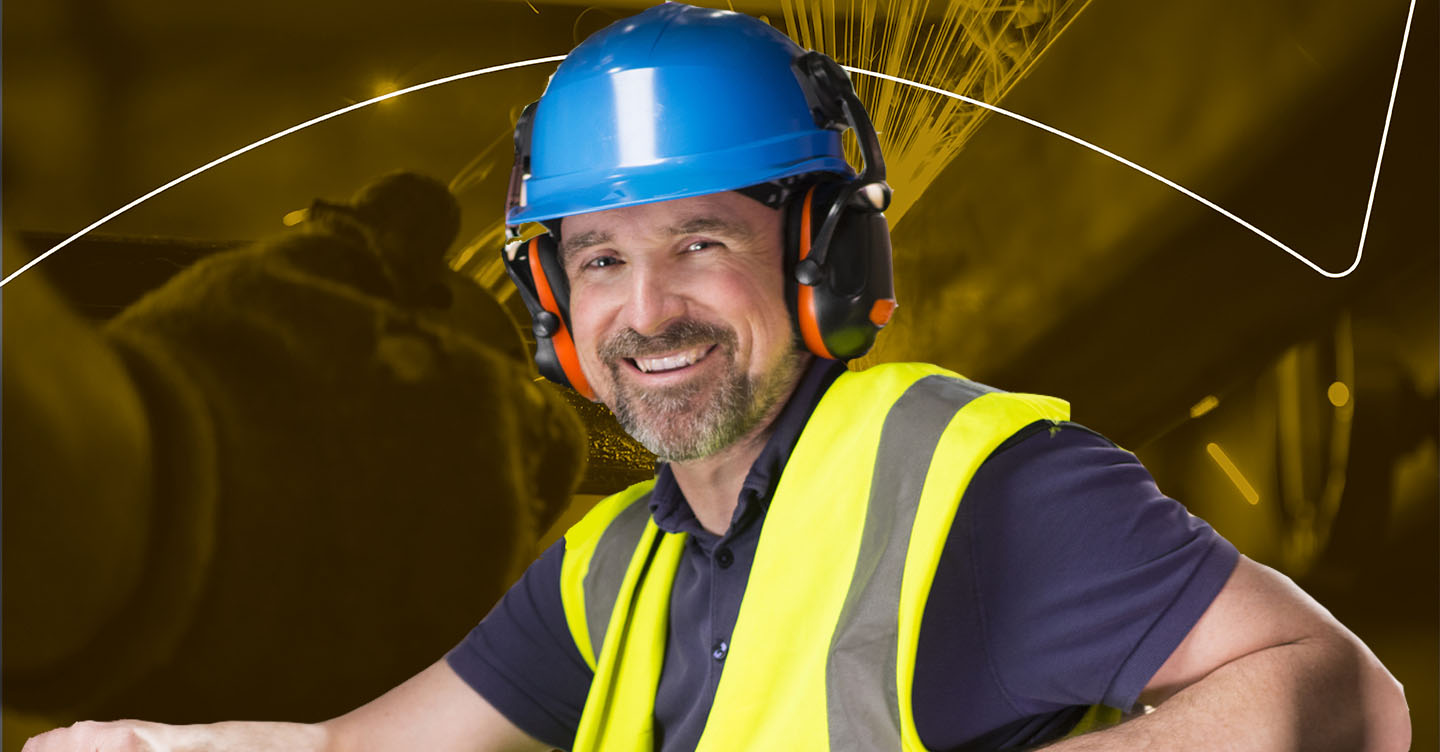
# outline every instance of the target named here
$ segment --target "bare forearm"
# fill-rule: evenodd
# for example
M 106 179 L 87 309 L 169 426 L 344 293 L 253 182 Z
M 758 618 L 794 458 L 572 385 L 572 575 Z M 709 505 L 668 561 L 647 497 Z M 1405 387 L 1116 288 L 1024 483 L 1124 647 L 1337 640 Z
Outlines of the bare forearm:
M 268 722 L 225 722 L 212 724 L 176 726 L 138 721 L 121 721 L 110 723 L 85 722 L 37 736 L 26 743 L 23 752 L 54 752 L 74 750 L 94 750 L 124 752 L 268 752 L 281 749 L 296 752 L 330 752 L 334 747 L 324 726 Z
M 421 750 L 428 752 L 537 752 L 549 747 L 525 734 L 456 675 L 442 658 L 404 683 L 354 711 L 320 724 L 229 722 L 190 726 L 170 726 L 139 721 L 86 722 L 38 736 L 26 744 L 24 752 L 283 752 L 381 752 Z
M 285 749 L 300 752 L 330 752 L 333 748 L 325 731 L 321 726 L 292 723 L 253 722 L 225 722 L 195 727 L 178 727 L 196 730 L 195 743 L 199 743 L 208 740 L 215 742 L 213 746 L 202 745 L 182 748 L 189 752 L 207 752 L 223 750 L 227 752 L 261 752 L 265 750 Z
M 1232 661 L 1158 705 L 1153 712 L 1114 727 L 1045 747 L 1048 752 L 1082 752 L 1104 750 L 1227 750 L 1345 752 L 1399 752 L 1410 748 L 1409 715 L 1400 688 L 1369 651 L 1355 641 L 1316 638 L 1268 648 Z

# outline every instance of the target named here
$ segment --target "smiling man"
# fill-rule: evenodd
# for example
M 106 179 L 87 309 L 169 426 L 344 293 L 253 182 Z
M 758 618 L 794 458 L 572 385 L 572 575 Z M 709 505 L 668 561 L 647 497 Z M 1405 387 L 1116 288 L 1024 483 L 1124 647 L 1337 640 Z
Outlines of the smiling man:
M 447 657 L 373 703 L 323 725 L 231 724 L 179 728 L 137 723 L 83 725 L 36 740 L 35 749 L 90 748 L 545 750 L 1023 749 L 1052 743 L 1055 750 L 1406 750 L 1410 736 L 1402 689 L 1361 642 L 1286 578 L 1249 560 L 1160 491 L 1134 456 L 1071 422 L 1063 400 L 1000 391 L 927 364 L 888 364 L 852 373 L 843 362 L 865 352 L 894 309 L 884 211 L 889 195 L 875 134 L 841 69 L 747 16 L 667 2 L 599 32 L 571 53 L 518 125 L 505 263 L 532 316 L 541 373 L 611 407 L 627 430 L 663 460 L 655 478 L 605 499 L 535 562 L 497 606 Z M 857 175 L 842 157 L 840 131 L 854 128 L 865 165 Z
M 576 316 L 576 341 L 596 343 L 579 349 L 582 367 L 597 375 L 595 383 L 625 429 L 664 461 L 684 463 L 707 457 L 731 445 L 774 414 L 800 371 L 801 353 L 795 347 L 782 299 L 773 294 L 782 285 L 774 258 L 780 238 L 777 213 L 731 192 L 687 200 L 652 204 L 567 218 L 562 225 L 583 240 L 564 244 L 561 255 Z
M 575 342 L 580 363 L 601 401 L 610 407 L 625 430 L 671 467 L 696 515 L 711 531 L 724 532 L 747 470 L 809 359 L 797 340 L 782 292 L 780 212 L 735 192 L 721 193 L 565 217 L 559 259 L 569 284 Z

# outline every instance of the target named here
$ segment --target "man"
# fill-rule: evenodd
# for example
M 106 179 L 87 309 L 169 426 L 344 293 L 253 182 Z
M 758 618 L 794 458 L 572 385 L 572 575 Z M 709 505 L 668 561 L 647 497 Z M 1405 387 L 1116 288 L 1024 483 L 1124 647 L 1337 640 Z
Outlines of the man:
M 1406 749 L 1409 717 L 1400 688 L 1363 644 L 1285 578 L 1248 560 L 1160 492 L 1132 456 L 1068 421 L 1063 401 L 991 390 L 930 366 L 902 363 L 849 374 L 837 361 L 864 351 L 890 314 L 888 248 L 880 213 L 888 199 L 873 133 L 842 74 L 760 23 L 735 14 L 667 3 L 603 30 L 573 51 L 519 127 L 509 222 L 544 222 L 550 232 L 507 247 L 507 262 L 534 319 L 541 372 L 609 405 L 629 431 L 665 461 L 655 479 L 605 500 L 539 559 L 480 626 L 443 660 L 369 705 L 321 725 L 231 724 L 185 728 L 138 724 L 82 726 L 39 741 L 36 750 L 150 743 L 161 748 L 470 749 L 1015 749 L 1050 743 L 1058 749 Z M 866 164 L 858 177 L 844 163 L 837 130 L 855 127 Z M 1143 715 L 1107 728 L 1101 704 Z

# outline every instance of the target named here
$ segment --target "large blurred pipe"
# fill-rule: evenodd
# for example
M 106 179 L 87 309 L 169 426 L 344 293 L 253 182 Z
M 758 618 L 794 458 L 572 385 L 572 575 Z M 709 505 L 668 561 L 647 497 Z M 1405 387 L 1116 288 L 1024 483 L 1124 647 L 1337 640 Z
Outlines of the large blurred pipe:
M 529 559 L 534 541 L 567 504 L 584 466 L 584 429 L 561 397 L 536 385 L 513 323 L 497 302 L 439 261 L 455 230 L 453 198 L 433 181 L 398 174 L 343 203 L 318 202 L 302 229 L 264 244 L 208 256 L 95 332 L 71 318 L 64 329 L 32 329 L 29 315 L 6 317 L 6 365 L 23 364 L 34 372 L 6 387 L 6 468 L 18 446 L 27 447 L 37 470 L 6 477 L 6 706 L 55 716 L 140 717 L 176 722 L 248 716 L 312 720 L 340 713 L 380 693 L 434 660 L 469 630 Z M 46 538 L 67 533 L 66 522 L 96 503 L 107 507 L 115 537 L 93 557 L 96 567 L 114 565 L 135 582 L 108 600 L 82 577 L 56 577 L 44 563 Z M 45 438 L 74 433 L 64 411 L 26 412 L 10 406 L 50 391 L 60 407 L 118 405 L 122 454 L 104 443 L 104 452 Z M 16 662 L 17 646 L 37 643 L 69 613 L 30 606 L 26 633 L 15 630 L 16 592 L 85 612 L 87 630 L 53 649 Z M 125 474 L 108 472 L 113 464 L 140 477 L 151 467 L 152 487 L 109 498 Z M 43 479 L 51 474 L 71 484 L 59 506 Z M 9 525 L 12 513 L 26 518 L 28 528 Z

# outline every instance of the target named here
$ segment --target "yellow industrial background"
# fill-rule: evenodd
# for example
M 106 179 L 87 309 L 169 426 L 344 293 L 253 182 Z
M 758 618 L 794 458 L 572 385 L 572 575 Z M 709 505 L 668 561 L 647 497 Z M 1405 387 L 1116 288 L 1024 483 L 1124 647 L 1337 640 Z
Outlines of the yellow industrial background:
M 1372 207 L 1367 209 L 1409 7 L 1405 0 L 1176 0 L 847 1 L 700 2 L 751 13 L 848 65 L 900 75 L 1005 107 L 1130 159 L 1225 207 L 1329 271 L 1349 268 L 1368 224 L 1360 265 L 1344 278 L 1328 279 L 1242 226 L 1148 176 L 1033 126 L 929 93 L 854 75 L 884 142 L 897 201 L 891 212 L 899 312 L 865 361 L 932 361 L 1003 389 L 1053 394 L 1071 401 L 1075 418 L 1138 454 L 1164 489 L 1254 558 L 1289 574 L 1363 638 L 1407 687 L 1418 749 L 1436 749 L 1440 654 L 1440 402 L 1440 243 L 1438 239 L 1436 3 L 1418 2 Z M 19 0 L 3 4 L 3 222 L 7 240 L 31 257 L 158 186 L 228 152 L 332 110 L 443 76 L 567 51 L 588 34 L 647 5 L 440 0 L 211 3 Z M 512 314 L 523 314 L 496 262 L 514 117 L 541 92 L 553 64 L 474 77 L 384 101 L 277 140 L 195 177 L 117 217 L 36 267 L 86 323 L 97 326 L 195 257 L 287 231 L 316 197 L 343 199 L 372 177 L 404 167 L 448 181 L 464 213 L 450 265 L 494 293 Z M 588 470 L 554 536 L 587 502 L 646 472 L 647 462 L 594 407 L 576 404 L 590 432 Z M 13 509 L 49 503 L 42 493 L 17 494 L 4 488 L 4 662 L 17 660 L 10 590 L 46 581 L 26 557 L 37 544 L 9 534 Z M 20 704 L 6 672 L 4 749 L 80 711 L 61 700 Z M 226 706 L 166 714 L 124 687 L 99 708 L 184 723 L 229 718 Z M 290 706 L 297 721 L 365 700 L 353 684 Z M 359 601 L 296 629 L 336 629 L 385 605 Z M 27 358 L 11 334 L 31 324 L 5 311 L 5 360 Z M 459 607 L 455 624 L 472 623 L 488 610 L 494 593 Z M 463 626 L 447 641 L 407 647 L 434 660 L 464 635 Z M 6 422 L 5 459 L 27 438 Z M 521 552 L 538 551 L 543 540 L 514 540 Z M 504 583 L 510 571 L 467 574 Z M 295 661 L 293 674 L 328 670 Z

